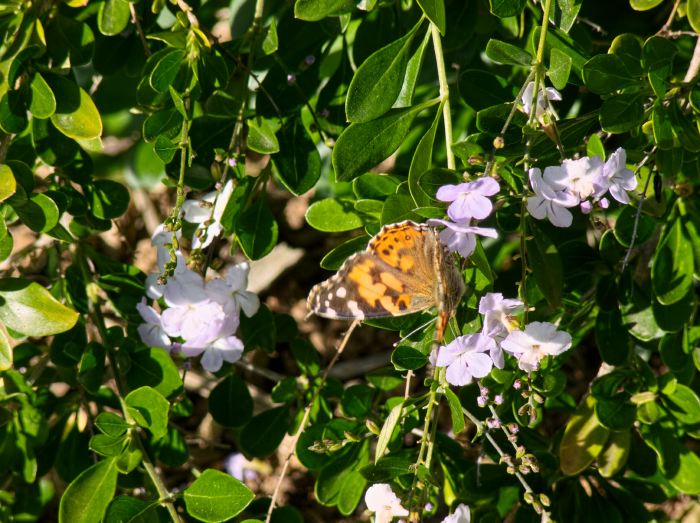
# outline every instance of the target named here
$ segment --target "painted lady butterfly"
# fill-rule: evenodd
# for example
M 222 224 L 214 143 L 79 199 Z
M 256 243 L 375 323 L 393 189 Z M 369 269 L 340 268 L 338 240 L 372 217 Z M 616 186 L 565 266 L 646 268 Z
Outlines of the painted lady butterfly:
M 348 258 L 334 276 L 312 288 L 307 301 L 308 308 L 311 312 L 323 317 L 335 319 L 358 319 L 400 316 L 436 307 L 439 314 L 437 338 L 441 339 L 450 316 L 458 304 L 465 290 L 463 278 L 454 263 L 453 257 L 440 242 L 438 233 L 433 227 L 408 221 L 384 226 L 369 242 L 367 249 Z

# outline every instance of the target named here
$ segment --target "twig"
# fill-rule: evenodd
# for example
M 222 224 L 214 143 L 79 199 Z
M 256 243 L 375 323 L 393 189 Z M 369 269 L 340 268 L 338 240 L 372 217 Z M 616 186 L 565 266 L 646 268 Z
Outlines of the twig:
M 285 459 L 282 470 L 277 481 L 267 513 L 265 523 L 270 523 L 271 519 L 281 487 L 282 482 L 285 476 L 301 435 L 304 431 L 309 420 L 311 411 L 323 388 L 331 370 L 342 353 L 348 342 L 352 333 L 359 324 L 359 320 L 355 320 L 350 325 L 339 345 L 335 355 L 323 373 L 320 382 L 307 406 L 306 406 L 302 420 L 295 434 L 292 439 L 291 449 Z
M 646 180 L 644 188 L 637 206 L 630 243 L 622 263 L 622 268 L 621 272 L 623 272 L 628 264 L 637 234 L 639 221 L 641 216 L 641 209 L 646 197 L 646 194 L 651 177 L 651 171 Z M 635 176 L 641 169 L 649 159 L 656 149 L 655 146 L 643 159 L 635 171 Z
M 680 0 L 675 0 L 674 4 L 670 12 L 669 16 L 667 20 L 660 30 L 659 30 L 657 34 L 664 34 L 668 32 L 673 22 L 675 15 L 680 3 Z
M 276 382 L 283 380 L 285 376 L 271 370 L 258 367 L 246 361 L 242 360 L 238 360 L 234 365 L 255 374 L 257 374 L 270 380 Z
M 445 135 L 447 162 L 448 169 L 455 170 L 455 160 L 454 153 L 452 149 L 452 131 L 451 112 L 449 100 L 449 85 L 447 79 L 440 33 L 436 25 L 431 22 L 432 39 L 436 62 L 440 89 L 440 97 L 443 102 L 443 116 Z
M 700 36 L 698 36 L 696 42 L 693 54 L 687 71 L 682 82 L 687 83 L 691 83 L 695 78 L 700 70 Z
M 142 43 L 146 57 L 150 57 L 152 53 L 151 52 L 144 34 L 138 15 L 136 11 L 135 3 L 129 2 L 129 6 L 132 20 L 136 28 L 138 34 Z

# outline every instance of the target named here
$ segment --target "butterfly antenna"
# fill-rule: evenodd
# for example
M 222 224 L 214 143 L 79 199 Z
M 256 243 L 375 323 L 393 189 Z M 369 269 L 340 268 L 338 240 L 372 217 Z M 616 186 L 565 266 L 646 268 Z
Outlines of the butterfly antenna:
M 430 320 L 413 330 L 409 333 L 393 344 L 393 347 L 397 347 L 397 346 L 417 332 L 424 328 L 434 321 L 435 321 L 436 318 L 431 318 Z

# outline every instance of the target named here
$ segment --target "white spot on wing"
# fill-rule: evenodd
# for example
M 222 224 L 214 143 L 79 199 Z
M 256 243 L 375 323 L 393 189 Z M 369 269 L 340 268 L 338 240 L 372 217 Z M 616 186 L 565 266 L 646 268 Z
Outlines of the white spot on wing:
M 360 319 L 364 319 L 364 313 L 360 309 L 357 302 L 354 300 L 350 300 L 347 302 L 348 308 L 355 318 Z
M 341 298 L 341 299 L 346 297 L 347 293 L 347 290 L 343 287 L 339 287 L 336 292 L 337 296 L 337 297 Z

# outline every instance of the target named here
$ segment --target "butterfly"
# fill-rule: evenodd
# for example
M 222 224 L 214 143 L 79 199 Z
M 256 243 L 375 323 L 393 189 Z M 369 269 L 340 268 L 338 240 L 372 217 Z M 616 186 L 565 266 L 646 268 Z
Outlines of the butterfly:
M 366 250 L 353 255 L 346 260 L 334 276 L 313 287 L 307 300 L 309 311 L 319 316 L 334 319 L 361 319 L 402 316 L 435 307 L 438 311 L 437 338 L 441 339 L 448 321 L 465 291 L 465 284 L 452 256 L 440 242 L 438 231 L 434 227 L 407 221 L 384 226 L 369 242 Z

